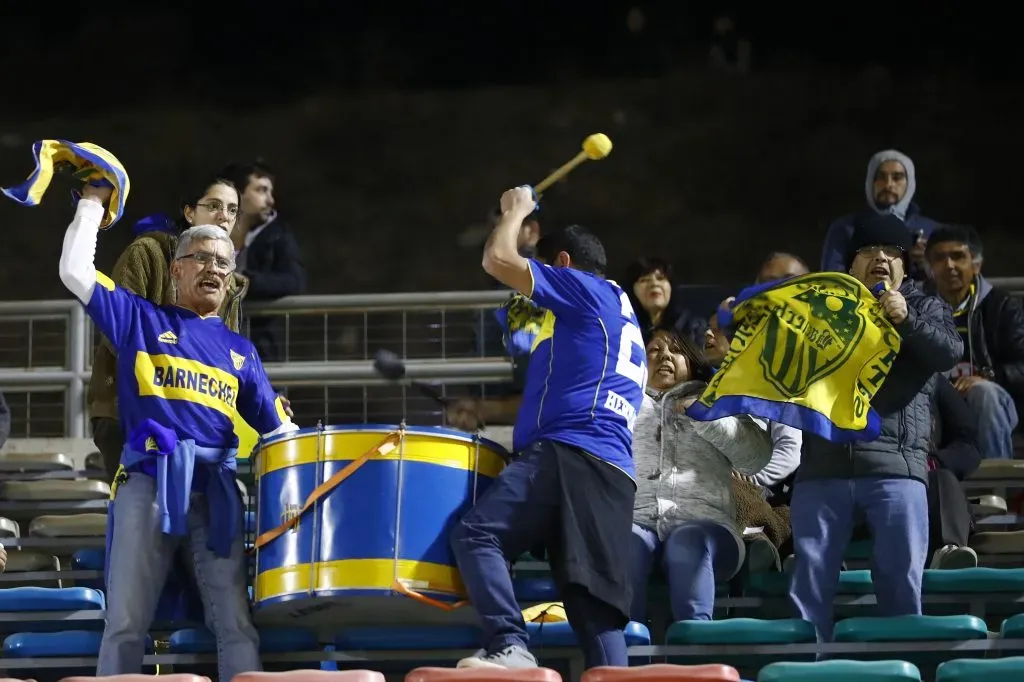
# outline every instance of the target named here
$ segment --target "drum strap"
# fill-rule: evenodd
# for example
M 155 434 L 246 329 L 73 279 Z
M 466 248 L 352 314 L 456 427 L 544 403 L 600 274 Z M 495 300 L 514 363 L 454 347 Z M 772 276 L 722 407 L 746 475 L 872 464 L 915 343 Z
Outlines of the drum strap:
M 299 512 L 280 525 L 259 535 L 256 539 L 250 554 L 263 547 L 295 527 L 303 515 L 313 508 L 316 503 L 331 492 L 375 455 L 386 455 L 396 448 L 400 442 L 402 437 L 401 432 L 394 432 L 389 434 L 379 443 L 365 452 L 316 488 L 309 496 Z

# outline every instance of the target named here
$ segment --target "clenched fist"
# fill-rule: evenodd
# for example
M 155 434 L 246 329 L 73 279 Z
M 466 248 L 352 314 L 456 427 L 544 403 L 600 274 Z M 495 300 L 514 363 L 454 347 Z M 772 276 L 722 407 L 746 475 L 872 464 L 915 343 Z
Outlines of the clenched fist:
M 510 213 L 515 216 L 523 219 L 530 215 L 536 209 L 537 205 L 533 190 L 528 186 L 520 186 L 504 192 L 500 200 L 500 205 L 502 213 Z
M 903 295 L 897 289 L 889 289 L 880 296 L 878 300 L 882 307 L 885 314 L 893 323 L 898 324 L 903 322 L 908 317 L 908 310 L 906 301 Z

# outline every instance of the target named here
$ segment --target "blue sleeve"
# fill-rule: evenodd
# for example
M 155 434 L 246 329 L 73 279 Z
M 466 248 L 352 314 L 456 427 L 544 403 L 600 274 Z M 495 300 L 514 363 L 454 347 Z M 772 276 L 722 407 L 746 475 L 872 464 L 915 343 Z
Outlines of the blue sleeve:
M 821 270 L 825 272 L 847 272 L 849 268 L 846 262 L 846 252 L 853 230 L 853 221 L 852 216 L 844 216 L 831 224 L 825 238 L 822 254 Z
M 109 277 L 97 270 L 95 287 L 85 310 L 96 325 L 117 351 L 126 344 L 140 312 L 144 300 L 122 288 L 117 286 Z
M 289 420 L 284 411 L 284 407 L 276 393 L 254 348 L 250 346 L 247 363 L 249 368 L 240 391 L 237 403 L 237 409 L 241 417 L 261 436 L 273 432 Z
M 598 302 L 594 292 L 591 288 L 594 280 L 593 276 L 571 268 L 563 267 L 555 268 L 530 258 L 529 264 L 533 281 L 533 290 L 529 299 L 542 308 L 549 310 L 558 318 L 567 319 L 580 318 L 589 314 L 594 314 L 598 309 Z

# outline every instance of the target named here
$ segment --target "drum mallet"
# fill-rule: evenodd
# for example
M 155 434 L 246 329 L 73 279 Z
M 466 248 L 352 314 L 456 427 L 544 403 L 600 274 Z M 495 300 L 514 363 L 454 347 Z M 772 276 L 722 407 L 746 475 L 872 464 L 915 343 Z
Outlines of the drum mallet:
M 588 160 L 599 160 L 605 158 L 612 151 L 612 141 L 604 133 L 597 133 L 589 136 L 583 141 L 582 150 L 573 159 L 554 171 L 532 188 L 538 197 L 548 188 L 560 180 L 582 163 Z
M 406 377 L 406 367 L 404 361 L 391 351 L 381 349 L 374 354 L 373 365 L 376 372 L 386 379 L 393 381 L 400 381 Z M 449 403 L 449 398 L 445 397 L 435 386 L 415 380 L 410 380 L 409 385 L 418 390 L 424 395 L 445 406 Z

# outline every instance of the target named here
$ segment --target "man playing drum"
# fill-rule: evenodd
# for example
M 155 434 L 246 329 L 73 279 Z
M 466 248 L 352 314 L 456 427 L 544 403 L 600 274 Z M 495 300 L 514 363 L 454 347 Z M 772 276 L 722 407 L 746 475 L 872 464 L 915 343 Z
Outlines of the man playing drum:
M 630 594 L 627 565 L 635 490 L 631 435 L 647 378 L 644 346 L 637 319 L 625 293 L 613 282 L 605 279 L 606 257 L 600 241 L 586 229 L 575 225 L 547 236 L 536 261 L 522 257 L 516 248 L 519 226 L 537 207 L 529 186 L 506 191 L 501 198 L 502 217 L 485 246 L 483 267 L 491 276 L 527 296 L 547 312 L 533 346 L 512 445 L 518 455 L 457 525 L 450 539 L 467 594 L 482 623 L 484 649 L 458 663 L 459 667 L 527 668 L 538 665 L 529 650 L 525 625 L 506 564 L 537 545 L 545 545 L 567 617 L 583 648 L 587 667 L 628 665 L 623 628 L 628 621 Z
M 222 228 L 205 224 L 182 232 L 170 272 L 179 298 L 176 306 L 159 307 L 118 287 L 93 265 L 98 231 L 111 190 L 87 185 L 65 236 L 59 276 L 118 352 L 118 403 L 127 438 L 120 462 L 127 474 L 118 478 L 108 518 L 106 566 L 106 619 L 96 674 L 102 676 L 141 672 L 145 641 L 176 546 L 186 541 L 204 604 L 207 624 L 217 639 L 219 679 L 228 680 L 243 672 L 259 670 L 258 636 L 249 615 L 243 540 L 243 510 L 236 482 L 236 440 L 232 418 L 236 411 L 259 432 L 270 435 L 295 429 L 271 386 L 252 343 L 227 328 L 217 314 L 227 290 L 226 281 L 234 269 L 233 244 Z

